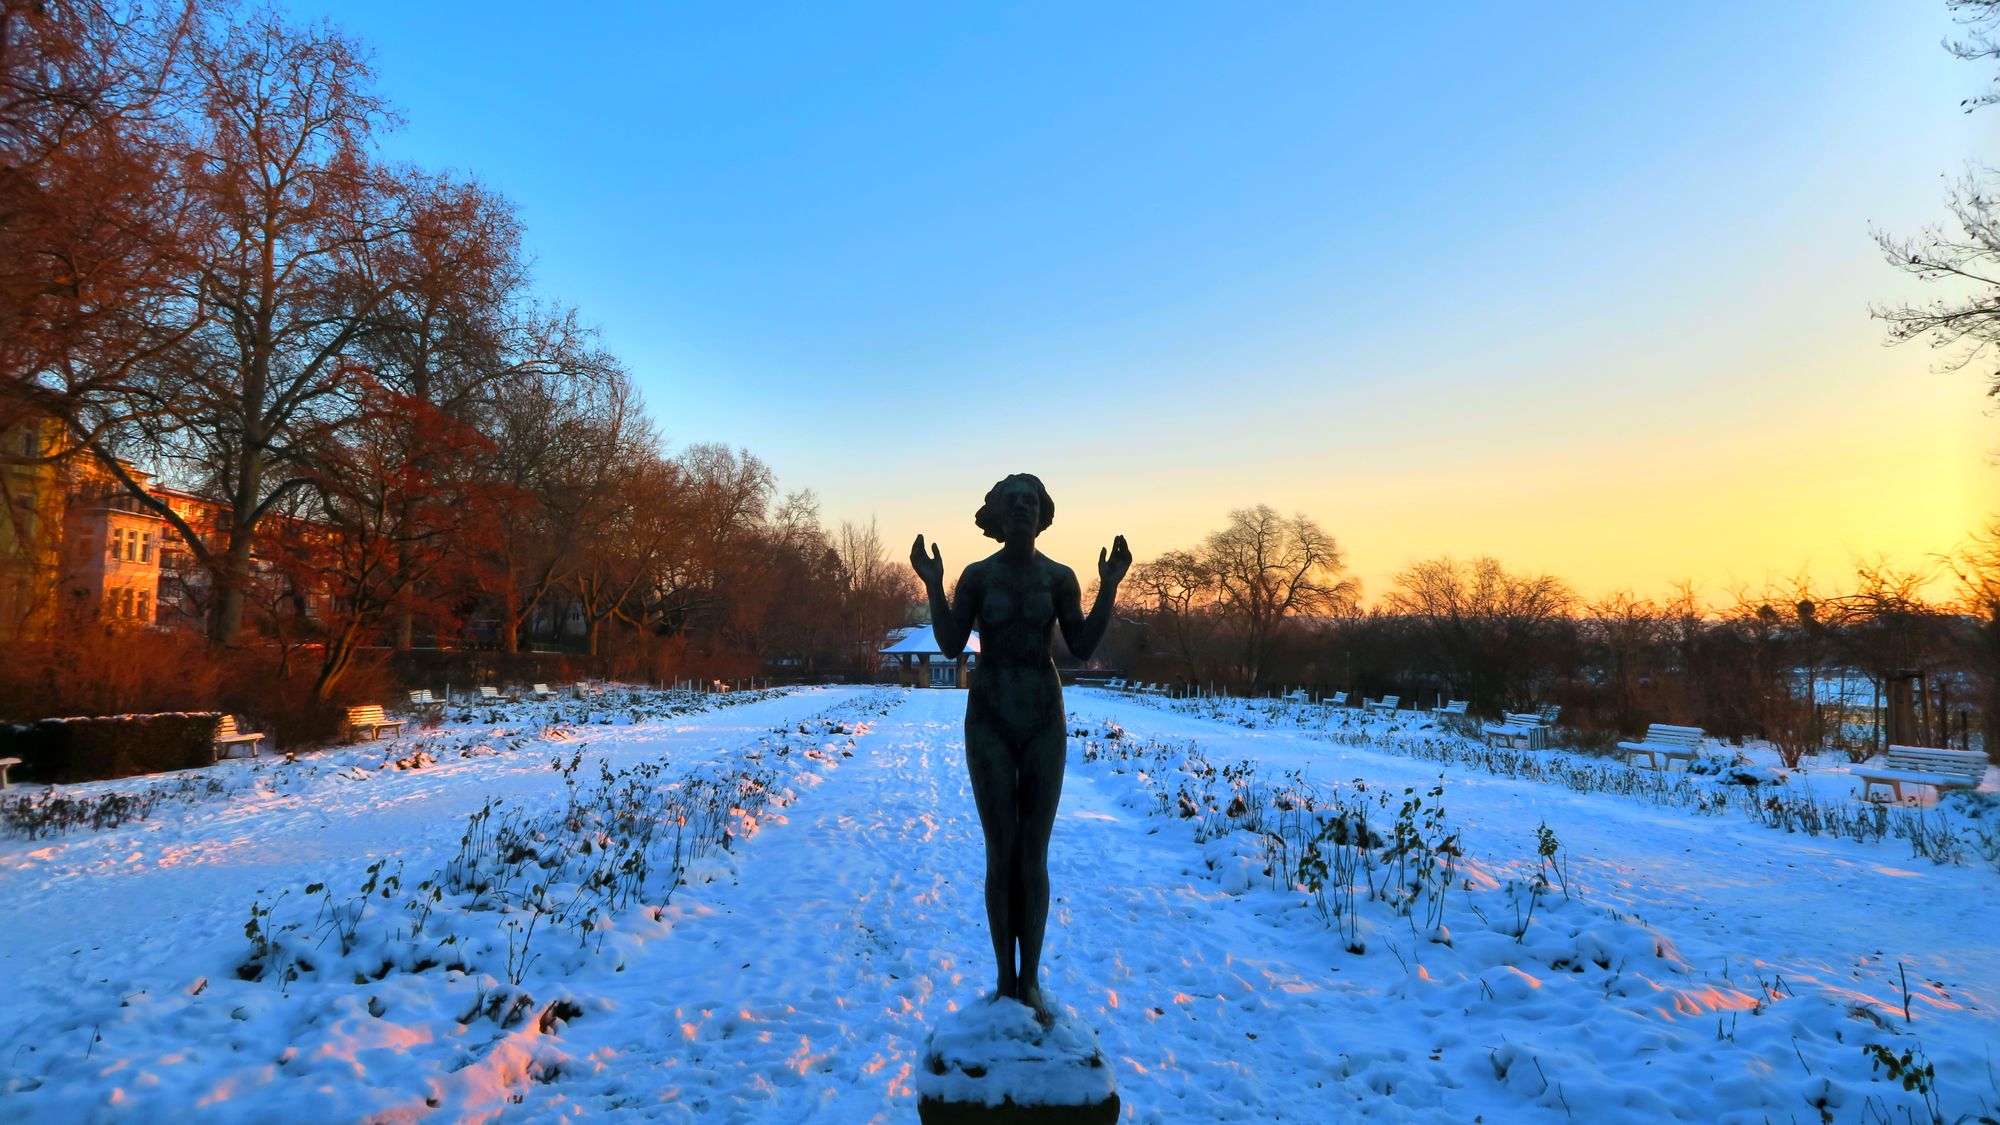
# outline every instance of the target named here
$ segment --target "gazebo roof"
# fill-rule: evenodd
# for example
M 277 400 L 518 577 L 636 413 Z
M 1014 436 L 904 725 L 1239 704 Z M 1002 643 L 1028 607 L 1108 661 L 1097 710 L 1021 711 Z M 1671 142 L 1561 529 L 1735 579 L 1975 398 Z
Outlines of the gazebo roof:
M 931 627 L 926 625 L 896 631 L 891 634 L 891 643 L 877 651 L 886 655 L 944 655 Z M 969 636 L 965 646 L 966 653 L 976 653 L 980 651 L 979 635 L 975 629 Z

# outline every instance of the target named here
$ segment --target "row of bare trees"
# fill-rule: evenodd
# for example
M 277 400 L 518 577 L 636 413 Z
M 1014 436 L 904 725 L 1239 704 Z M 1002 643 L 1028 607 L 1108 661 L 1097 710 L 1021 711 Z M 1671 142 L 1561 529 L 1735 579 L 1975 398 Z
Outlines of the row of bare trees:
M 872 528 L 821 529 L 810 493 L 779 497 L 769 468 L 748 452 L 703 444 L 671 452 L 647 416 L 627 373 L 571 310 L 534 291 L 513 206 L 477 181 L 383 159 L 376 140 L 396 119 L 376 92 L 365 49 L 336 30 L 222 2 L 130 5 L 102 0 L 0 0 L 0 430 L 55 418 L 66 440 L 5 450 L 10 463 L 85 460 L 170 529 L 188 603 L 215 648 L 274 639 L 287 664 L 303 645 L 320 654 L 314 695 L 327 699 L 364 648 L 475 637 L 512 652 L 532 640 L 573 643 L 594 655 L 642 637 L 708 654 L 786 653 L 808 666 L 851 660 L 903 616 L 909 584 L 884 562 Z M 141 472 L 219 503 L 191 508 L 145 488 Z
M 1852 740 L 1852 692 L 1844 705 L 1833 685 L 1872 680 L 1880 694 L 1867 702 L 1886 714 L 1908 703 L 1893 736 L 1935 745 L 2000 725 L 2000 527 L 1993 528 L 1947 562 L 1957 582 L 1943 595 L 1923 576 L 1878 565 L 1861 565 L 1845 589 L 1823 592 L 1806 576 L 1762 589 L 1738 588 L 1712 604 L 1686 583 L 1661 600 L 1623 592 L 1588 600 L 1557 576 L 1512 571 L 1493 558 L 1418 560 L 1396 575 L 1374 607 L 1364 613 L 1336 541 L 1306 515 L 1283 517 L 1265 505 L 1232 512 L 1225 526 L 1195 545 L 1137 564 L 1120 593 L 1121 620 L 1105 658 L 1136 677 L 1257 694 L 1295 685 L 1411 699 L 1464 698 L 1484 714 L 1561 702 L 1568 722 L 1590 730 L 1636 732 L 1650 722 L 1689 722 L 1721 734 L 1758 735 L 1793 753 Z

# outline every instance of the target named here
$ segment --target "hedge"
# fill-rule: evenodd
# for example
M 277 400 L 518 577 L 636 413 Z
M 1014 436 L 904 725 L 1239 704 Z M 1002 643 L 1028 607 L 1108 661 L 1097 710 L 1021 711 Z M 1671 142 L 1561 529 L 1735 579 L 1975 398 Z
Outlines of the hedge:
M 220 714 L 213 712 L 184 712 L 179 713 L 46 719 L 31 724 L 0 727 L 0 755 L 22 758 L 19 774 L 24 780 L 58 783 L 91 781 L 207 766 L 214 762 L 213 740 Z

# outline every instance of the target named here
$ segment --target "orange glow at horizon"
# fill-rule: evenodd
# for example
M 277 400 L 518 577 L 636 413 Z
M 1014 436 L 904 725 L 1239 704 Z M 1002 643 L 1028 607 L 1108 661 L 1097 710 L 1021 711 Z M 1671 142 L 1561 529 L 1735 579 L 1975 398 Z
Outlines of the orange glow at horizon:
M 1856 563 L 1877 563 L 1932 576 L 1930 596 L 1949 599 L 1952 583 L 1940 561 L 2000 514 L 2000 434 L 1973 373 L 1931 374 L 1915 351 L 1890 353 L 1905 362 L 1846 392 L 1784 414 L 1711 414 L 1679 402 L 1644 411 L 1620 400 L 1540 429 L 1517 418 L 1470 409 L 1414 435 L 1369 436 L 1379 428 L 1361 420 L 1301 451 L 1275 436 L 1260 457 L 1160 458 L 1111 471 L 1094 463 L 1042 474 L 1058 506 L 1057 520 L 1040 540 L 1043 553 L 1074 568 L 1087 590 L 1094 580 L 1098 550 L 1123 533 L 1139 562 L 1197 544 L 1235 509 L 1265 503 L 1284 514 L 1304 513 L 1335 537 L 1368 605 L 1377 605 L 1399 571 L 1422 558 L 1492 555 L 1512 571 L 1552 574 L 1591 600 L 1623 589 L 1658 602 L 1686 580 L 1713 606 L 1740 586 L 1756 590 L 1805 574 L 1823 592 L 1852 587 Z M 875 513 L 886 551 L 900 564 L 920 530 L 943 550 L 948 578 L 997 547 L 969 525 L 971 512 L 989 481 L 967 469 L 958 490 L 902 496 Z M 995 473 L 1031 467 L 1028 458 L 1008 458 Z

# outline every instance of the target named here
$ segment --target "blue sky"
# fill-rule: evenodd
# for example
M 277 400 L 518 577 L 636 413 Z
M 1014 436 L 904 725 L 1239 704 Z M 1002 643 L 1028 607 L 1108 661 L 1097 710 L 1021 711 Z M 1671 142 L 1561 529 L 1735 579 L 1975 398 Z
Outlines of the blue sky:
M 1878 551 L 1910 564 L 1951 545 L 1994 510 L 1999 425 L 1982 411 L 1979 374 L 1935 375 L 1922 348 L 1884 349 L 1866 305 L 1915 293 L 1874 251 L 1869 224 L 1907 232 L 1942 217 L 1942 177 L 1994 152 L 2000 111 L 1957 112 L 1990 72 L 1946 55 L 1943 4 L 1389 5 L 419 5 L 365 1 L 292 9 L 329 18 L 375 48 L 381 90 L 408 120 L 385 144 L 391 156 L 471 173 L 519 203 L 543 290 L 581 309 L 633 371 L 669 440 L 740 443 L 772 464 L 785 488 L 814 488 L 829 522 L 876 517 L 892 544 L 926 531 L 955 567 L 985 550 L 968 517 L 987 484 L 1015 469 L 1041 473 L 1061 508 L 1044 549 L 1079 568 L 1117 531 L 1143 556 L 1191 543 L 1234 508 L 1260 502 L 1313 516 L 1338 537 L 1372 591 L 1412 558 L 1485 552 L 1598 592 L 1692 578 L 1712 588 L 1807 567 L 1831 579 Z

